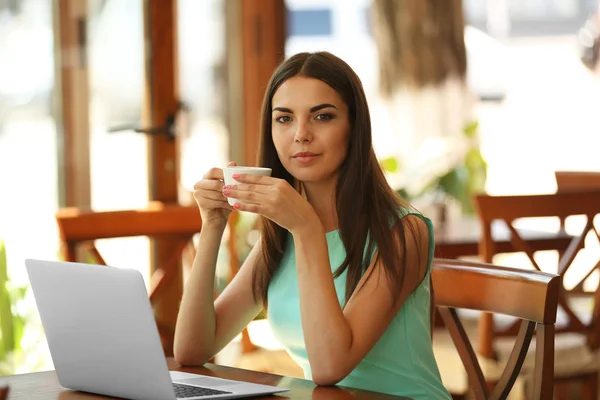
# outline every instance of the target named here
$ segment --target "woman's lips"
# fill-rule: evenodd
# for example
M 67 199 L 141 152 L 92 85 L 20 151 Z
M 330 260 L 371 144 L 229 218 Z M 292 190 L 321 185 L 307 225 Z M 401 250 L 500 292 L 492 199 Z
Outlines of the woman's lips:
M 319 155 L 317 154 L 313 154 L 309 155 L 302 155 L 293 157 L 294 160 L 302 164 L 306 164 L 310 163 L 316 159 Z

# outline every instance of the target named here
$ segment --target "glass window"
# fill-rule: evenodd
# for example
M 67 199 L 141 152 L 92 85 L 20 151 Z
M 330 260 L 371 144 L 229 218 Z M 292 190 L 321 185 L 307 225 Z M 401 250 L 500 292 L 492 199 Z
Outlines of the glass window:
M 181 184 L 185 190 L 192 193 L 194 184 L 212 167 L 225 165 L 229 160 L 229 132 L 227 123 L 229 98 L 228 85 L 229 78 L 227 70 L 225 0 L 178 0 L 178 40 L 179 90 L 181 99 L 188 109 L 187 131 L 182 132 L 181 153 Z
M 512 18 L 517 19 L 529 19 L 533 20 L 546 19 L 559 19 L 572 18 L 578 15 L 580 11 L 580 0 L 509 0 L 509 7 Z
M 91 197 L 92 208 L 97 211 L 146 208 L 149 199 L 148 176 L 147 139 L 143 134 L 133 132 L 131 128 L 139 126 L 143 108 L 145 69 L 143 10 L 143 0 L 122 1 L 118 0 L 88 0 L 89 14 L 89 33 L 90 125 L 90 151 Z M 149 240 L 145 237 L 96 240 L 96 246 L 108 265 L 139 269 L 148 284 L 150 259 Z M 124 127 L 121 131 L 113 132 L 116 127 Z
M 289 10 L 287 16 L 288 36 L 307 36 L 330 35 L 332 34 L 332 29 L 331 10 L 327 9 L 310 9 L 306 10 Z
M 212 167 L 224 166 L 229 160 L 229 130 L 228 119 L 233 111 L 230 106 L 229 81 L 226 47 L 226 0 L 178 0 L 178 77 L 180 98 L 187 108 L 185 126 L 181 125 L 180 160 L 181 202 L 195 204 L 192 198 L 193 186 Z M 218 263 L 217 277 L 222 278 L 227 270 L 227 260 L 220 256 Z M 226 253 L 226 248 L 222 248 L 221 254 Z
M 0 1 L 0 189 L 0 240 L 6 244 L 7 268 L 11 287 L 28 287 L 28 279 L 24 265 L 24 258 L 56 259 L 58 252 L 58 238 L 54 216 L 58 205 L 57 140 L 55 120 L 52 114 L 52 97 L 54 85 L 54 57 L 51 0 Z M 17 344 L 17 351 L 11 354 L 15 357 L 13 364 L 0 359 L 0 375 L 28 372 L 53 368 L 31 289 L 27 291 L 21 302 L 13 304 L 15 315 L 24 319 L 23 337 Z

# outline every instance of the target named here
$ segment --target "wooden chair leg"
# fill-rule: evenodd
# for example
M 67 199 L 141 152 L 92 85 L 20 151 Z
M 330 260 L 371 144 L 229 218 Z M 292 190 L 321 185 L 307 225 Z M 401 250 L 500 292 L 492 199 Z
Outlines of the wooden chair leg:
M 0 400 L 3 400 L 8 399 L 9 389 L 9 387 L 10 386 L 2 384 L 4 385 L 0 386 Z
M 598 400 L 598 373 L 592 373 L 585 378 L 582 382 L 582 400 Z
M 567 400 L 569 399 L 568 392 L 569 386 L 568 382 L 560 381 L 559 382 L 555 382 L 554 387 L 554 400 Z

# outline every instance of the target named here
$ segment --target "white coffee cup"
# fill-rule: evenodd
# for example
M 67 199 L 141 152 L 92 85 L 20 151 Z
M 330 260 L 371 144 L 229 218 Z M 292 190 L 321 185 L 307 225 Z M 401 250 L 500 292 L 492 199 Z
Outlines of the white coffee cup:
M 245 174 L 265 176 L 270 176 L 272 172 L 271 168 L 256 167 L 238 166 L 231 166 L 223 168 L 224 181 L 225 185 L 235 185 L 241 183 L 233 179 L 233 174 Z M 233 198 L 228 198 L 229 204 L 233 206 L 235 203 L 239 203 L 246 204 L 247 202 Z

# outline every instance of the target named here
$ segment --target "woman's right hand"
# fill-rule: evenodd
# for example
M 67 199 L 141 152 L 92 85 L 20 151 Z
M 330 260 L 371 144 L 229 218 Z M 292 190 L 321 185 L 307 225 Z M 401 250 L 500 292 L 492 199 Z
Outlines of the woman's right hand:
M 233 208 L 228 202 L 228 199 L 223 195 L 224 177 L 222 168 L 213 168 L 204 175 L 203 179 L 194 185 L 194 191 L 193 195 L 199 207 L 203 225 L 215 225 L 224 228 L 228 218 Z M 236 162 L 230 162 L 226 166 L 235 166 Z

